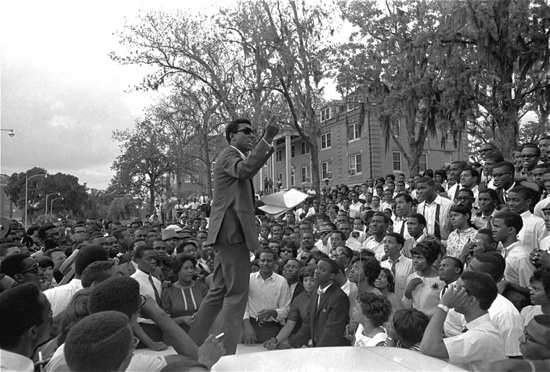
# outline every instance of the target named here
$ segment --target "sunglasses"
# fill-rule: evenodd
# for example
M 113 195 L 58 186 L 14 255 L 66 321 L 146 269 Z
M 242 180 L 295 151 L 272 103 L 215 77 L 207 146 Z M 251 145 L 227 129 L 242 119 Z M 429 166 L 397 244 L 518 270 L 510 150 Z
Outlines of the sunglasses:
M 241 132 L 245 134 L 245 135 L 249 135 L 252 134 L 256 135 L 256 131 L 252 129 L 247 127 L 248 128 L 242 128 L 236 131 L 236 133 Z

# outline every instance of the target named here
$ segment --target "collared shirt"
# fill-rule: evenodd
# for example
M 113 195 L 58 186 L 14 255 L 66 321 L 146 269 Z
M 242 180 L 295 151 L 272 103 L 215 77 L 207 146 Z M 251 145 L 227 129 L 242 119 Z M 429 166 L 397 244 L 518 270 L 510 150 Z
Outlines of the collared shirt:
M 448 188 L 447 192 L 447 196 L 448 194 L 450 200 L 453 201 L 455 198 L 459 189 L 462 188 L 460 184 L 460 183 L 456 182 L 452 187 Z
M 54 317 L 66 309 L 72 299 L 73 295 L 80 290 L 83 289 L 80 279 L 73 278 L 69 283 L 53 288 L 44 291 L 44 294 L 48 299 L 51 305 L 52 311 Z
M 480 215 L 475 215 L 473 219 L 472 218 L 472 222 L 474 225 L 478 230 L 487 228 L 488 221 L 488 217 L 482 214 Z M 494 215 L 498 212 L 496 209 L 490 214 L 491 220 L 491 224 L 493 223 L 494 217 Z
M 477 230 L 471 227 L 469 227 L 461 232 L 457 229 L 451 232 L 447 240 L 447 244 L 446 255 L 453 257 L 458 258 L 462 251 L 465 244 L 469 241 L 474 239 L 477 234 Z
M 506 262 L 504 274 L 504 277 L 507 282 L 511 282 L 519 285 L 523 287 L 528 288 L 530 284 L 530 279 L 535 269 L 535 268 L 529 261 L 529 256 L 532 250 L 532 249 L 526 246 L 522 245 L 522 243 L 518 241 L 507 247 L 503 247 L 501 253 Z
M 34 372 L 34 365 L 32 360 L 27 357 L 17 353 L 11 352 L 0 348 L 0 371 L 17 371 Z
M 419 213 L 423 214 L 427 222 L 426 230 L 428 235 L 434 235 L 436 219 L 436 215 L 437 205 L 440 205 L 439 218 L 439 224 L 441 239 L 439 240 L 446 240 L 450 232 L 449 228 L 450 224 L 450 210 L 454 203 L 450 200 L 442 197 L 438 195 L 430 205 L 425 202 L 420 203 L 417 209 Z
M 229 146 L 231 147 L 238 151 L 239 154 L 242 159 L 244 160 L 246 159 L 246 155 L 242 152 L 236 147 L 232 145 Z
M 317 300 L 317 306 L 319 306 L 321 299 L 321 297 L 325 294 L 328 289 L 334 282 L 332 282 L 323 288 L 318 287 L 317 290 L 318 297 Z
M 384 239 L 380 242 L 377 241 L 375 236 L 370 236 L 366 241 L 362 243 L 362 248 L 366 249 L 374 253 L 375 254 L 375 258 L 380 262 L 385 253 L 384 250 Z
M 449 355 L 449 362 L 453 364 L 465 364 L 482 361 L 487 362 L 501 360 L 506 358 L 504 351 L 504 342 L 498 330 L 491 320 L 489 314 L 485 314 L 466 324 L 468 331 L 455 336 L 443 339 L 446 348 Z
M 394 281 L 395 285 L 394 292 L 396 296 L 400 301 L 403 297 L 406 287 L 407 280 L 408 276 L 414 272 L 413 264 L 411 259 L 402 255 L 400 255 L 394 262 L 390 259 L 382 261 L 381 264 L 382 267 L 391 270 L 394 276 Z
M 530 211 L 526 211 L 520 214 L 523 221 L 523 225 L 522 229 L 518 232 L 518 238 L 522 243 L 524 245 L 530 248 L 531 250 L 539 248 L 541 243 L 542 239 L 549 235 L 545 227 L 545 224 L 543 219 L 534 215 Z
M 405 256 L 409 258 L 412 258 L 411 251 L 417 244 L 423 241 L 427 238 L 427 236 L 424 232 L 417 240 L 413 237 L 412 237 L 406 240 L 403 248 L 400 252 Z
M 406 240 L 410 238 L 411 237 L 409 233 L 406 225 L 407 221 L 407 217 L 397 217 L 394 222 L 394 226 L 393 231 L 395 232 L 402 235 L 404 239 Z M 404 232 L 401 234 L 401 230 L 402 231 Z
M 523 334 L 522 318 L 519 312 L 511 302 L 500 294 L 498 294 L 488 311 L 489 315 L 491 319 L 497 327 L 505 344 L 505 353 L 507 357 L 521 356 L 518 339 Z M 463 330 L 467 325 L 463 315 L 457 312 L 453 309 L 450 309 L 444 324 L 444 336 L 449 337 L 461 334 Z
M 361 210 L 363 204 L 362 203 L 358 201 L 357 203 L 352 203 L 350 206 L 349 217 L 353 218 L 357 218 L 360 216 Z
M 291 299 L 291 294 L 289 286 L 285 278 L 278 274 L 274 273 L 268 278 L 264 280 L 259 271 L 250 275 L 248 301 L 243 319 L 256 318 L 260 311 L 266 309 L 275 309 L 277 312 L 277 319 L 270 318 L 270 321 L 277 321 L 283 323 L 287 316 L 289 311 Z
M 130 277 L 136 280 L 139 284 L 140 290 L 140 294 L 144 296 L 148 296 L 152 298 L 152 299 L 156 299 L 155 292 L 148 277 L 151 277 L 159 295 L 162 293 L 162 285 L 159 279 L 142 271 L 138 269 Z M 142 323 L 151 324 L 155 323 L 150 319 L 138 318 L 138 322 Z

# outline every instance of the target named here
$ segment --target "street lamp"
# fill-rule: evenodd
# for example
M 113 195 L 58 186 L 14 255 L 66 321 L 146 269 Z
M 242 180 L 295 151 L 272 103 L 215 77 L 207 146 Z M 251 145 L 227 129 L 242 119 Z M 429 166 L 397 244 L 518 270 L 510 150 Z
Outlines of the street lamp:
M 62 197 L 58 197 L 60 198 L 55 198 L 51 200 L 50 207 L 50 217 L 54 216 L 53 215 L 53 203 L 55 200 L 59 200 L 59 199 L 63 200 L 64 198 Z
M 42 176 L 46 176 L 46 174 L 36 174 L 29 177 L 27 175 L 25 178 L 25 230 L 27 230 L 27 219 L 28 201 L 28 181 L 33 178 L 35 177 Z
M 47 213 L 48 197 L 52 195 L 58 195 L 59 197 L 60 193 L 59 192 L 56 192 L 52 193 L 46 195 L 45 212 L 46 217 L 48 213 Z
M 7 131 L 9 136 L 11 137 L 15 136 L 14 130 L 12 129 L 0 129 L 0 131 Z

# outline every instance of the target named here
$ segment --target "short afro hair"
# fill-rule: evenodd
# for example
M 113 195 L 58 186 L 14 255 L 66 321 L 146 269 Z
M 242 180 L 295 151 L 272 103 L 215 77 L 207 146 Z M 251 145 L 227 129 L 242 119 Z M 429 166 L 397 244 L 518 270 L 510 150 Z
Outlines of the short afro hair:
M 135 314 L 139 307 L 141 299 L 139 289 L 139 284 L 135 279 L 128 277 L 117 277 L 106 280 L 94 287 L 88 300 L 88 309 L 90 314 L 105 311 L 115 310 L 126 314 L 129 319 Z
M 72 371 L 114 371 L 121 365 L 128 356 L 131 351 L 131 347 L 133 343 L 133 334 L 129 323 L 129 319 L 122 313 L 115 311 L 105 311 L 90 315 L 79 322 L 70 330 L 67 336 L 65 344 L 65 357 L 67 364 Z
M 430 320 L 429 317 L 417 309 L 412 308 L 410 309 L 402 309 L 395 312 L 393 316 L 393 326 L 398 336 L 397 338 L 402 347 L 408 349 L 421 342 L 426 328 Z
M 463 273 L 460 278 L 463 282 L 468 294 L 477 298 L 481 309 L 484 310 L 488 310 L 498 294 L 496 283 L 490 275 L 480 272 L 467 271 Z
M 93 245 L 82 247 L 75 258 L 75 275 L 81 276 L 83 272 L 89 264 L 98 261 L 108 261 L 109 258 L 107 250 L 104 247 Z
M 99 283 L 104 281 L 112 277 L 109 272 L 115 265 L 115 261 L 96 261 L 87 266 L 83 272 L 81 276 L 81 281 L 83 288 L 87 288 L 91 286 L 94 282 Z
M 39 326 L 44 323 L 43 314 L 44 310 L 44 306 L 40 301 L 40 297 L 42 293 L 39 288 L 35 283 L 26 283 L 5 291 L 0 294 L 0 348 L 5 349 L 11 349 L 15 348 L 24 332 L 35 325 Z
M 392 306 L 387 297 L 383 296 L 371 292 L 367 292 L 360 295 L 358 299 L 363 315 L 372 322 L 375 327 L 382 326 L 389 318 L 392 312 Z

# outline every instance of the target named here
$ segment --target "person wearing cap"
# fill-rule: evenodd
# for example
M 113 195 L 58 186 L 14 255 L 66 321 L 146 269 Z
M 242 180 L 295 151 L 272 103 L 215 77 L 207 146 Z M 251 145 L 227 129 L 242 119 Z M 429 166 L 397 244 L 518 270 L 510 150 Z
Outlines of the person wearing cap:
M 226 126 L 226 136 L 229 146 L 221 152 L 214 168 L 214 191 L 207 243 L 213 244 L 216 257 L 213 278 L 213 286 L 202 303 L 190 331 L 191 338 L 198 344 L 202 344 L 208 335 L 213 320 L 219 314 L 218 321 L 213 328 L 214 334 L 225 333 L 225 347 L 228 355 L 235 354 L 243 317 L 248 298 L 250 263 L 250 251 L 254 251 L 259 245 L 255 224 L 255 195 L 252 179 L 262 167 L 274 151 L 272 143 L 280 128 L 273 117 L 265 127 L 264 137 L 259 140 L 255 137 L 255 133 L 248 119 L 235 119 Z
M 171 256 L 174 252 L 177 244 L 182 238 L 177 232 L 175 229 L 169 229 L 168 227 L 162 232 L 161 236 L 162 240 L 165 242 L 166 250 L 166 255 Z

